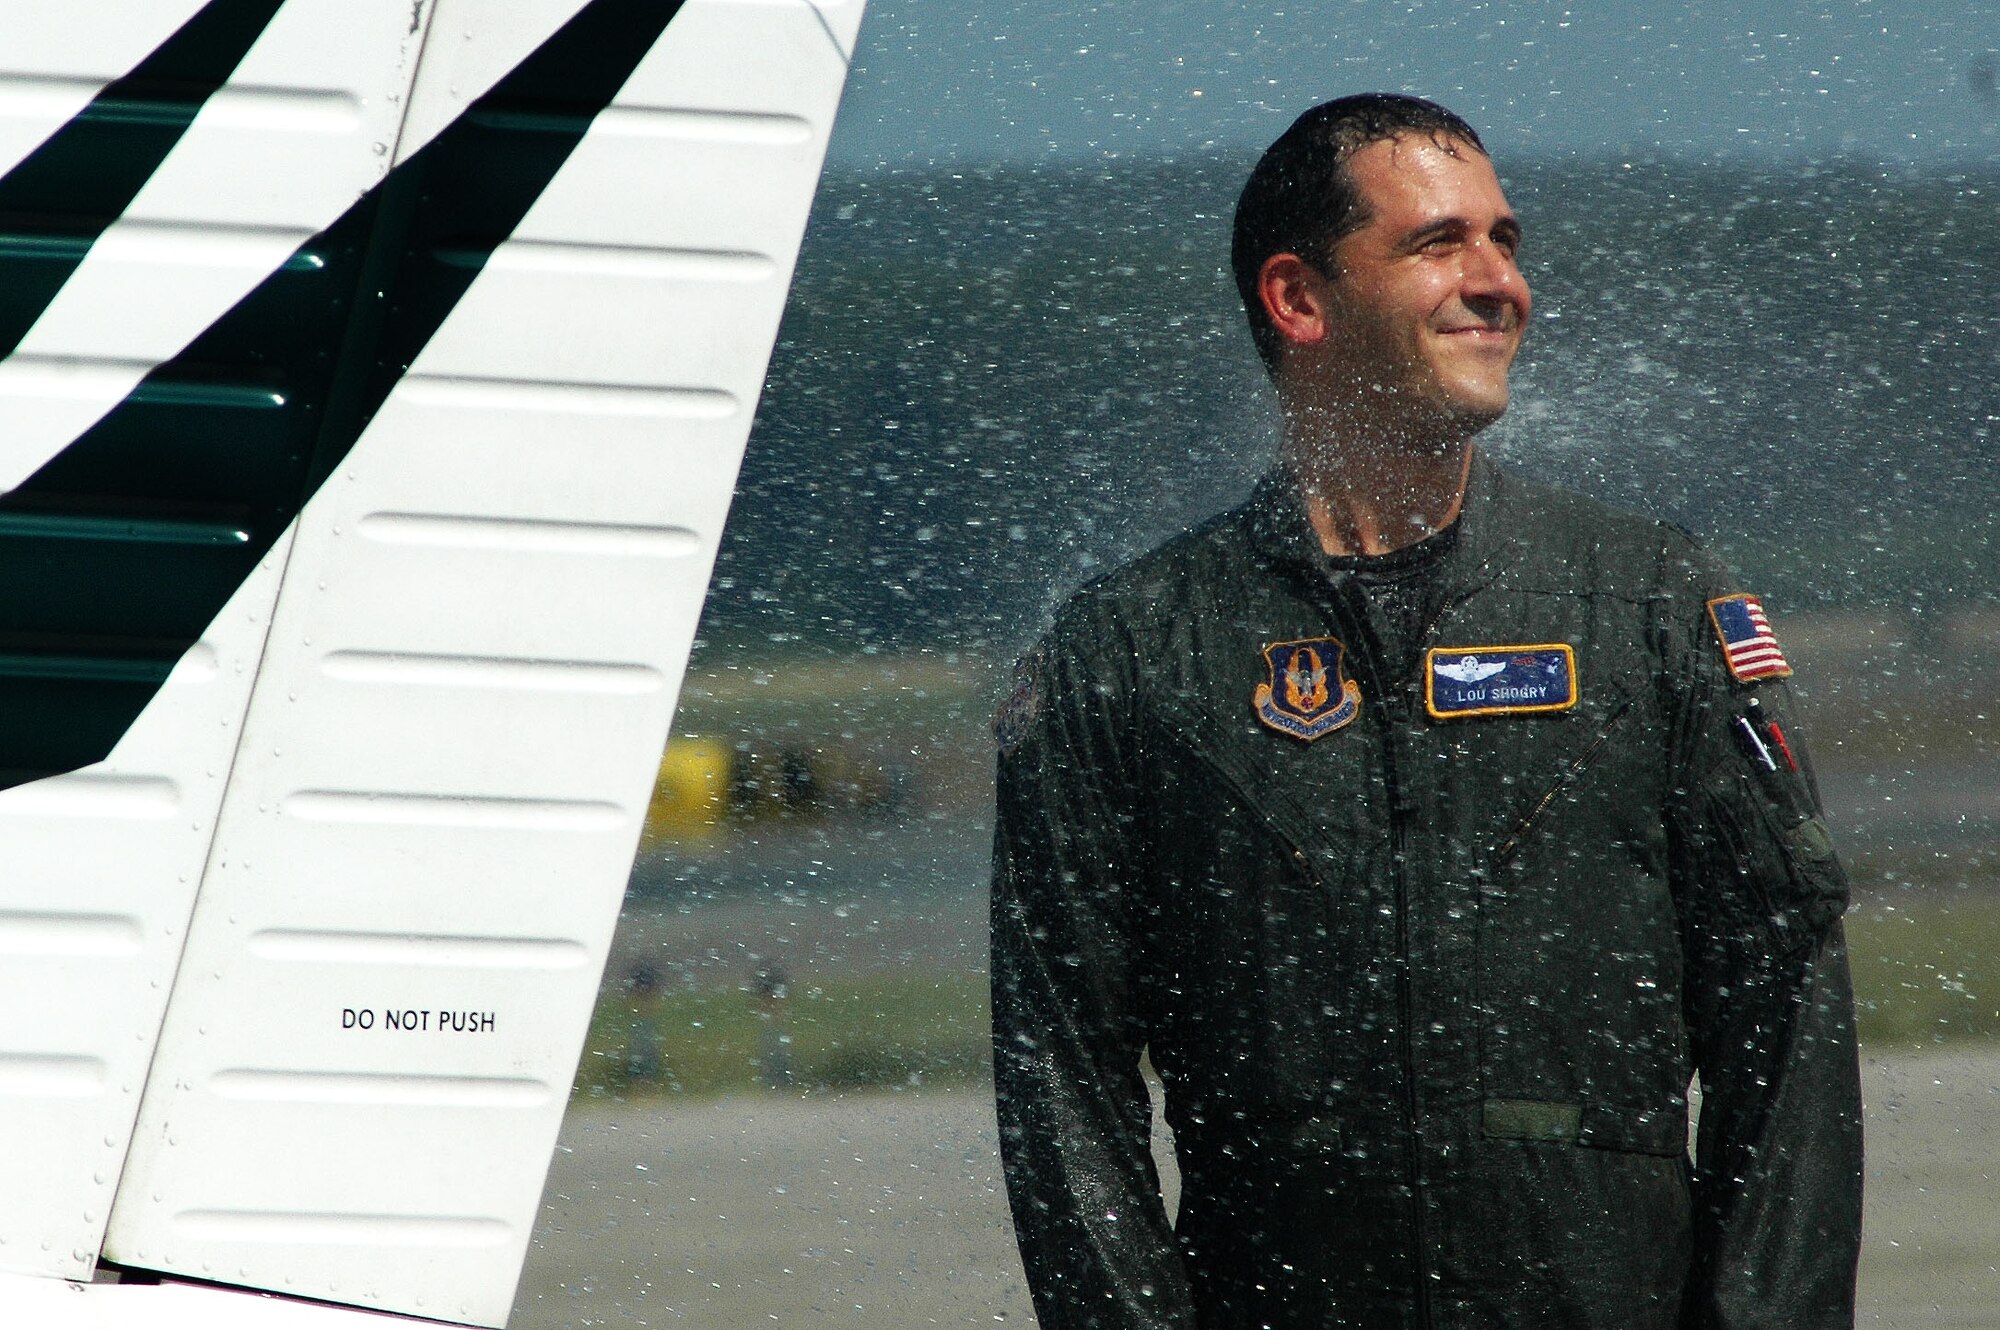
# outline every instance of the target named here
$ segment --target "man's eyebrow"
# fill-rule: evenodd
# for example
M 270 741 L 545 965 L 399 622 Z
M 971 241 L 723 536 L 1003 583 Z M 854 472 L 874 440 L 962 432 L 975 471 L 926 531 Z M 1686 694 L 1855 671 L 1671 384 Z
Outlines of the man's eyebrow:
M 1448 216 L 1436 220 L 1415 229 L 1406 236 L 1405 244 L 1412 248 L 1420 247 L 1432 239 L 1464 231 L 1468 224 L 1462 217 Z
M 1404 242 L 1409 248 L 1418 248 L 1432 239 L 1464 231 L 1470 228 L 1470 223 L 1464 218 L 1456 216 L 1447 216 L 1419 227 L 1409 233 Z M 1512 240 L 1518 240 L 1522 234 L 1522 228 L 1517 218 L 1510 214 L 1497 220 L 1494 229 L 1506 233 Z

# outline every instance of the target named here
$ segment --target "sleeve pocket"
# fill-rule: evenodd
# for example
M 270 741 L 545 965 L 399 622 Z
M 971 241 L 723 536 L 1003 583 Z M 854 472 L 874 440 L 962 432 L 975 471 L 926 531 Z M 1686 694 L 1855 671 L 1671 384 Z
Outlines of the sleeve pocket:
M 1850 899 L 1849 881 L 1837 855 L 1830 832 L 1818 814 L 1806 818 L 1781 834 L 1794 894 L 1793 909 L 1798 916 L 1798 926 L 1815 939 L 1844 914 Z

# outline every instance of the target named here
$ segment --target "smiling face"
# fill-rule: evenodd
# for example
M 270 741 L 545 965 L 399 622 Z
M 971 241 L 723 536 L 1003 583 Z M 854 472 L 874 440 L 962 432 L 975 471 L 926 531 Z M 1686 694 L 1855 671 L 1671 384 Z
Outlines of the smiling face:
M 1508 375 L 1531 309 L 1531 294 L 1515 262 L 1521 231 L 1488 159 L 1468 144 L 1418 134 L 1368 144 L 1353 153 L 1346 168 L 1366 207 L 1366 221 L 1335 244 L 1329 273 L 1300 271 L 1295 295 L 1316 308 L 1319 318 L 1293 324 L 1286 371 L 1309 396 L 1357 410 L 1385 433 L 1426 440 L 1464 439 L 1499 418 L 1508 403 Z

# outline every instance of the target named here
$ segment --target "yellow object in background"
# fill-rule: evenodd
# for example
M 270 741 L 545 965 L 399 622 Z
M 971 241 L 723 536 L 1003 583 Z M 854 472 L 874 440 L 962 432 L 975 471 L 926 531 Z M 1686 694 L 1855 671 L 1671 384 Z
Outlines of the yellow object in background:
M 647 843 L 663 841 L 685 844 L 706 844 L 718 837 L 728 797 L 732 749 L 718 740 L 678 736 L 671 739 L 665 749 L 648 811 L 644 835 Z

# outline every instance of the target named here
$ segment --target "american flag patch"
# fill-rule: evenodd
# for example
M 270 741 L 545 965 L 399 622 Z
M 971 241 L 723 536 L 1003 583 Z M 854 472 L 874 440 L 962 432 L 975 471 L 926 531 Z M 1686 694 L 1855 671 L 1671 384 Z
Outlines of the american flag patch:
M 1709 601 L 1706 606 L 1719 637 L 1730 673 L 1740 682 L 1791 676 L 1792 671 L 1781 650 L 1758 597 L 1748 594 L 1737 594 Z

